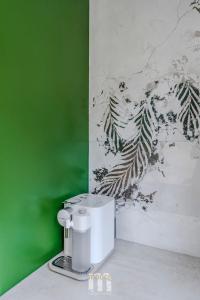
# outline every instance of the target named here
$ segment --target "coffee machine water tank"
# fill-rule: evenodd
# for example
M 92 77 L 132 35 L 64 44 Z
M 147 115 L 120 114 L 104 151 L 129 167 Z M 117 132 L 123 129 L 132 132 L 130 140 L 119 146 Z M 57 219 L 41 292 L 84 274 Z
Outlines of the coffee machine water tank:
M 115 232 L 115 207 L 114 198 L 106 196 L 100 195 L 87 194 L 83 194 L 74 197 L 64 202 L 64 208 L 72 208 L 74 212 L 82 209 L 86 209 L 90 216 L 90 247 L 91 263 L 96 264 L 102 262 L 111 253 L 114 248 Z
M 86 209 L 78 209 L 73 215 L 73 223 L 72 244 L 72 270 L 76 271 L 77 272 L 86 272 L 90 269 L 91 265 L 90 257 L 91 231 L 90 216 Z

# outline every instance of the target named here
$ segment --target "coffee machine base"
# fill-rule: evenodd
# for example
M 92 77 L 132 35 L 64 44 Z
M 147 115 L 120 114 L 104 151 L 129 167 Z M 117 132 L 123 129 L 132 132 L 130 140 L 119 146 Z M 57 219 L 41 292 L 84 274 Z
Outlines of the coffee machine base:
M 113 254 L 114 250 L 104 259 L 104 260 L 99 263 L 95 264 L 92 264 L 90 268 L 85 272 L 77 272 L 72 269 L 72 258 L 69 256 L 65 257 L 63 252 L 62 252 L 56 256 L 48 263 L 50 270 L 68 277 L 74 278 L 73 279 L 81 281 L 88 280 L 90 275 L 93 274 L 95 274 L 99 269 L 112 254 Z

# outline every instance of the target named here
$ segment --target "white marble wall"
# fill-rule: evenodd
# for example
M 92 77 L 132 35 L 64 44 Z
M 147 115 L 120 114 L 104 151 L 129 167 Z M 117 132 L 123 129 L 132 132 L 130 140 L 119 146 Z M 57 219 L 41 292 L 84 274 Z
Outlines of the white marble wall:
M 118 237 L 136 242 L 193 255 L 200 256 L 200 189 L 199 179 L 200 175 L 200 64 L 200 1 L 184 0 L 90 0 L 90 191 L 115 196 L 118 210 L 117 227 Z

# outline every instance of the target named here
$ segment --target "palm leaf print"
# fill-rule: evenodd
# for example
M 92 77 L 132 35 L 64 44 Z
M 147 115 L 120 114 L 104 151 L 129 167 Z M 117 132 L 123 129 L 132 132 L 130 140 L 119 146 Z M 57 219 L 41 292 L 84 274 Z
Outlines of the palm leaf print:
M 146 101 L 143 101 L 138 112 L 133 120 L 135 123 L 137 132 L 135 137 L 125 144 L 121 153 L 121 164 L 117 165 L 105 176 L 99 189 L 98 193 L 115 196 L 121 195 L 129 186 L 129 185 L 139 181 L 144 175 L 152 152 L 152 129 L 151 114 Z
M 184 136 L 189 140 L 194 138 L 198 136 L 200 132 L 199 133 L 200 115 L 200 94 L 199 89 L 194 86 L 190 81 L 185 81 L 180 83 L 177 87 L 176 97 L 177 97 L 180 102 L 181 108 L 181 110 L 179 114 L 178 113 L 178 118 L 182 124 Z
M 195 0 L 191 2 L 190 5 L 190 7 L 191 5 L 193 9 L 197 10 L 198 13 L 200 13 L 200 1 L 199 0 Z
M 109 96 L 109 103 L 107 108 L 105 121 L 104 126 L 104 131 L 110 144 L 113 149 L 114 153 L 118 153 L 117 152 L 122 150 L 123 145 L 125 141 L 121 136 L 119 132 L 119 128 L 123 128 L 125 127 L 127 123 L 121 120 L 121 117 L 119 111 L 119 100 L 114 96 Z

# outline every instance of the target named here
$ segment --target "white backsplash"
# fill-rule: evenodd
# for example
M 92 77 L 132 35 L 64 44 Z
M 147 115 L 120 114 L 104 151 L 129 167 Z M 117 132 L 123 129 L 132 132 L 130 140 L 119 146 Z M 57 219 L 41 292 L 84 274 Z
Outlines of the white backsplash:
M 90 0 L 90 162 L 90 192 L 112 195 L 116 198 L 117 210 L 117 235 L 121 238 L 157 247 L 200 256 L 200 187 L 200 30 L 200 1 L 172 0 Z

